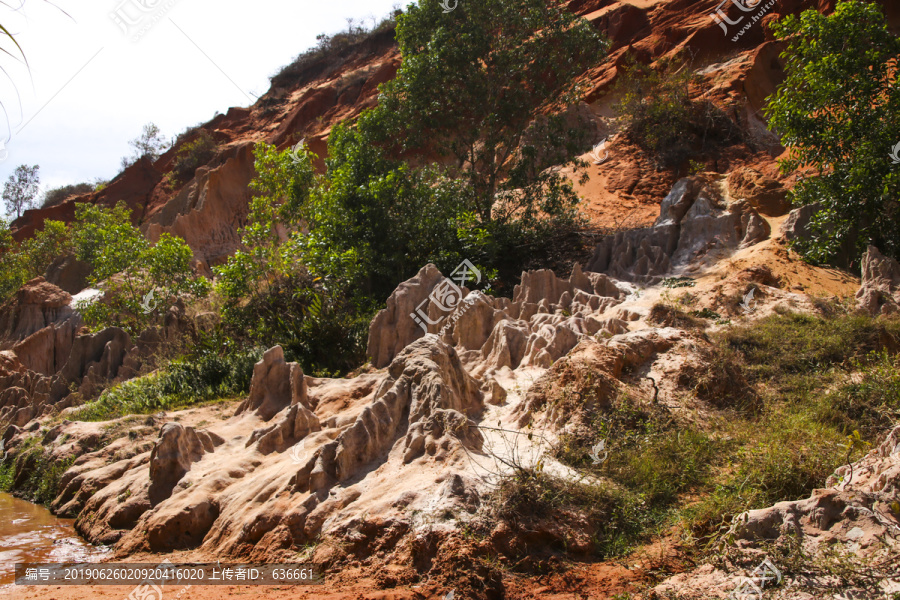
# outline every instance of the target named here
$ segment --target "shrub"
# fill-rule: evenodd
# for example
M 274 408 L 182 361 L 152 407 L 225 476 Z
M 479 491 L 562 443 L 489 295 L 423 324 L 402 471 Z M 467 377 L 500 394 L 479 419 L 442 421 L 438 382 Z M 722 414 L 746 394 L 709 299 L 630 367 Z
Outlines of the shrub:
M 120 326 L 133 335 L 140 333 L 148 324 L 165 312 L 161 305 L 174 302 L 180 298 L 189 299 L 204 297 L 211 286 L 205 278 L 195 275 L 191 266 L 193 252 L 181 238 L 164 234 L 152 245 L 130 221 L 130 211 L 121 202 L 116 208 L 110 209 L 88 204 L 79 204 L 76 208 L 76 219 L 72 229 L 72 238 L 77 258 L 89 262 L 92 266 L 91 285 L 102 285 L 105 293 L 103 300 L 85 304 L 79 307 L 85 322 L 92 327 Z
M 76 184 L 62 186 L 48 190 L 44 195 L 41 208 L 47 208 L 59 205 L 73 196 L 88 194 L 94 191 L 96 187 L 93 183 L 84 182 Z
M 45 220 L 43 229 L 35 233 L 33 237 L 18 244 L 14 242 L 7 223 L 0 218 L 0 303 L 11 297 L 25 282 L 45 273 L 50 264 L 59 256 L 66 254 L 71 250 L 71 241 L 68 227 L 62 222 L 51 220 Z
M 664 64 L 657 69 L 631 61 L 616 88 L 624 96 L 615 109 L 625 120 L 627 137 L 651 155 L 661 167 L 680 169 L 687 163 L 720 146 L 740 141 L 739 129 L 718 107 L 706 100 L 696 101 L 691 99 L 690 90 L 692 75 L 686 65 Z
M 191 178 L 199 167 L 207 164 L 215 157 L 219 145 L 208 131 L 201 129 L 196 138 L 180 146 L 176 153 L 172 171 L 179 180 L 185 181 Z
M 800 173 L 799 181 L 791 193 L 795 205 L 819 203 L 821 207 L 809 224 L 810 237 L 797 239 L 794 247 L 812 262 L 829 262 L 848 251 L 853 267 L 870 243 L 877 246 L 888 256 L 900 259 L 900 230 L 897 226 L 900 174 L 889 156 L 900 138 L 900 89 L 896 64 L 900 54 L 900 39 L 888 29 L 878 2 L 840 1 L 829 16 L 811 8 L 798 16 L 791 15 L 773 25 L 774 34 L 787 45 L 784 53 L 786 77 L 770 100 L 766 112 L 772 130 L 780 134 L 782 143 L 791 149 L 789 157 L 780 164 L 784 173 Z
M 108 389 L 95 401 L 85 405 L 70 416 L 71 421 L 105 421 L 131 414 L 145 414 L 165 410 L 172 410 L 204 402 L 243 395 L 249 392 L 254 365 L 262 356 L 261 349 L 223 354 L 207 354 L 175 360 L 152 374 L 125 382 Z
M 602 557 L 621 556 L 630 550 L 635 542 L 640 540 L 659 515 L 639 496 L 612 485 L 593 484 L 556 477 L 538 469 L 524 469 L 516 474 L 504 476 L 489 502 L 492 512 L 489 517 L 492 528 L 497 517 L 517 528 L 534 531 L 540 521 L 550 519 L 554 521 L 553 532 L 558 538 L 555 544 L 566 550 L 567 534 L 585 535 L 585 523 L 590 528 L 592 552 Z
M 360 300 L 354 299 L 349 284 L 355 280 L 356 259 L 346 248 L 323 246 L 315 257 L 304 250 L 314 245 L 308 242 L 299 227 L 304 214 L 311 223 L 311 195 L 317 190 L 311 157 L 307 152 L 295 153 L 291 150 L 279 152 L 272 146 L 260 143 L 255 150 L 257 176 L 250 185 L 256 194 L 252 200 L 247 225 L 242 232 L 242 248 L 217 269 L 217 291 L 224 301 L 223 314 L 226 326 L 233 337 L 266 347 L 281 343 L 290 358 L 298 361 L 308 373 L 327 374 L 349 371 L 365 361 L 365 336 L 371 311 Z M 279 231 L 280 227 L 294 232 L 290 243 L 283 243 Z M 316 277 L 305 266 L 310 264 Z

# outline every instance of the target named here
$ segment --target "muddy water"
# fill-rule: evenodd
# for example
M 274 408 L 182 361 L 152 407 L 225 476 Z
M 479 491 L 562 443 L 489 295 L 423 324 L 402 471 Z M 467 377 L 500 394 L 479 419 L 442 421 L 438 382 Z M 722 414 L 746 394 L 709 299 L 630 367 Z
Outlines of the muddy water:
M 44 508 L 16 498 L 4 493 L 0 493 L 0 588 L 5 588 L 14 581 L 14 571 L 16 562 L 85 562 L 97 560 L 105 553 L 105 549 L 92 546 L 83 541 L 77 534 L 73 527 L 73 520 L 57 518 Z

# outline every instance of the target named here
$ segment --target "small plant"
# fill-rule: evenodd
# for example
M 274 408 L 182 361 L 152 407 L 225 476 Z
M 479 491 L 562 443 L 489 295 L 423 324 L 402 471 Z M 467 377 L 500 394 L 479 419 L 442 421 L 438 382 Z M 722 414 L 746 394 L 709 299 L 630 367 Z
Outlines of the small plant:
M 845 461 L 849 469 L 849 475 L 846 481 L 847 486 L 851 484 L 853 479 L 853 464 L 851 461 L 851 457 L 854 450 L 858 448 L 864 449 L 870 447 L 870 443 L 862 439 L 858 430 L 854 430 L 853 433 L 847 436 L 845 445 L 846 453 Z
M 198 135 L 191 141 L 184 144 L 177 150 L 172 171 L 179 180 L 185 181 L 191 178 L 199 167 L 208 163 L 214 158 L 218 149 L 218 144 L 210 133 L 202 128 Z
M 687 161 L 691 172 L 702 170 L 705 166 L 695 158 L 718 147 L 740 141 L 739 129 L 720 108 L 705 100 L 692 100 L 690 92 L 692 75 L 687 64 L 665 63 L 656 68 L 633 61 L 626 66 L 625 75 L 617 85 L 624 96 L 615 109 L 626 121 L 625 136 L 652 155 L 659 166 L 679 169 Z
M 694 279 L 689 277 L 669 277 L 662 280 L 661 285 L 666 288 L 672 289 L 684 287 L 693 287 L 697 284 Z

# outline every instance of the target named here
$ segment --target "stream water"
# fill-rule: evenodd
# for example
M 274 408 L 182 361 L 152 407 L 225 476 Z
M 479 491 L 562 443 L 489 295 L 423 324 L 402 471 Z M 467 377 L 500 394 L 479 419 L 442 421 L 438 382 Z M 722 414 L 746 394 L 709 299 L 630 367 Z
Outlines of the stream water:
M 73 526 L 74 520 L 57 518 L 42 506 L 36 505 L 4 493 L 0 493 L 0 589 L 14 582 L 15 564 L 25 562 L 89 562 L 99 559 L 108 550 L 88 544 L 78 536 Z

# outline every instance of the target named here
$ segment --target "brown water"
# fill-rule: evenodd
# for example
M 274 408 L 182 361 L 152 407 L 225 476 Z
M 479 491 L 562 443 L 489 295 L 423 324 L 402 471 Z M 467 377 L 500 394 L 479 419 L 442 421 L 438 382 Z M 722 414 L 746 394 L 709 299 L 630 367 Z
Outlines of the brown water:
M 93 546 L 81 539 L 73 528 L 74 520 L 57 518 L 45 508 L 19 499 L 4 493 L 0 493 L 0 589 L 14 582 L 15 564 L 25 562 L 88 562 L 97 560 L 106 553 L 106 549 Z

